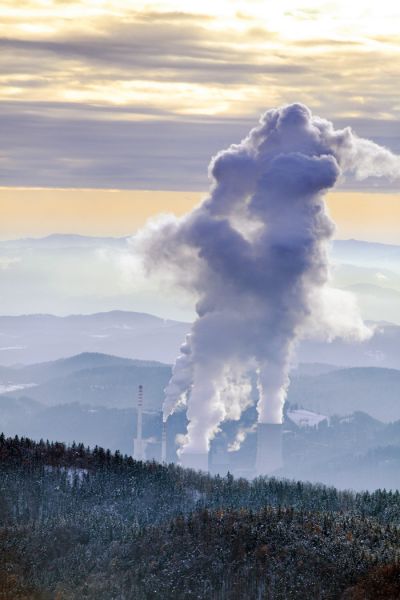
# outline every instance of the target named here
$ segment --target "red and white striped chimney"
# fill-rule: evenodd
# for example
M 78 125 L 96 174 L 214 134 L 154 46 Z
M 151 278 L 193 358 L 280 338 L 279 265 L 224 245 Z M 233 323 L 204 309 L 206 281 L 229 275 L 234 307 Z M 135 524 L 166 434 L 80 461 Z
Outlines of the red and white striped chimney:
M 136 438 L 134 441 L 134 458 L 141 461 L 144 458 L 143 453 L 143 437 L 142 433 L 143 423 L 143 386 L 139 385 L 138 389 L 137 406 L 137 433 Z

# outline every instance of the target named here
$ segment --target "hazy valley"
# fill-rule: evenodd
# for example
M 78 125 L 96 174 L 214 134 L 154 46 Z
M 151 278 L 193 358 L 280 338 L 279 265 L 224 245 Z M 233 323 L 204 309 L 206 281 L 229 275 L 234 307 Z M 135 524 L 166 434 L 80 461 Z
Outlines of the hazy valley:
M 317 362 L 300 363 L 293 368 L 285 413 L 283 443 L 284 466 L 279 473 L 284 476 L 328 483 L 342 488 L 373 489 L 379 487 L 394 488 L 400 485 L 400 370 L 378 366 L 342 367 L 346 356 L 340 347 L 335 350 L 334 343 L 326 347 L 327 358 L 341 358 L 342 365 Z M 171 366 L 160 362 L 139 360 L 98 353 L 88 352 L 63 359 L 25 365 L 3 366 L 0 371 L 4 391 L 0 396 L 0 420 L 2 431 L 7 435 L 23 435 L 35 439 L 55 439 L 68 443 L 81 442 L 92 447 L 97 445 L 131 455 L 137 423 L 137 389 L 140 384 L 144 386 L 144 436 L 148 440 L 147 457 L 160 460 L 161 418 L 163 391 L 171 375 Z M 164 338 L 164 330 L 159 320 L 151 316 L 117 312 L 100 315 L 73 317 L 67 322 L 84 324 L 79 331 L 113 331 L 114 343 L 124 348 L 127 326 L 133 331 L 131 353 L 135 354 L 135 322 L 141 337 L 149 327 L 154 336 L 155 349 L 161 349 Z M 243 473 L 254 460 L 256 415 L 254 409 L 249 409 L 240 420 L 227 422 L 216 441 L 223 439 L 226 445 L 233 444 L 241 430 L 247 432 L 240 450 L 228 452 L 227 463 L 231 472 Z M 400 328 L 385 325 L 378 336 L 380 364 L 398 365 L 396 346 L 400 338 Z M 186 412 L 182 411 L 172 418 L 170 427 L 171 445 L 177 448 L 173 437 L 186 431 Z M 357 352 L 349 345 L 348 355 L 353 361 L 376 364 L 373 354 L 363 348 Z M 308 343 L 306 356 L 321 360 L 322 352 Z M 25 323 L 39 324 L 41 318 L 64 322 L 53 317 L 22 317 Z M 20 317 L 8 321 L 9 333 L 18 331 Z M 49 344 L 47 351 L 60 352 L 60 346 Z M 168 460 L 177 461 L 177 456 L 172 449 Z M 49 337 L 59 338 L 48 329 Z M 10 322 L 17 325 L 11 331 Z

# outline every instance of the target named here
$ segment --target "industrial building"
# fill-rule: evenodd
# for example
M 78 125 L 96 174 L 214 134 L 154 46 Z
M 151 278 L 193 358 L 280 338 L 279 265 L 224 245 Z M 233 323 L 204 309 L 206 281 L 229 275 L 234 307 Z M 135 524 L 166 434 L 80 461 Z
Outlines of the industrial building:
M 133 446 L 133 457 L 139 461 L 154 460 L 163 463 L 177 462 L 184 467 L 207 472 L 213 475 L 225 476 L 229 472 L 237 476 L 251 478 L 258 476 L 271 475 L 279 471 L 283 467 L 282 450 L 282 424 L 259 423 L 245 441 L 239 451 L 229 451 L 229 437 L 227 432 L 222 431 L 212 440 L 209 453 L 186 453 L 178 457 L 177 452 L 178 447 L 177 438 L 185 433 L 187 424 L 186 416 L 183 412 L 172 415 L 167 422 L 163 422 L 160 414 L 160 429 L 158 435 L 144 436 L 144 391 L 143 386 L 139 385 L 137 395 L 137 414 L 136 433 Z

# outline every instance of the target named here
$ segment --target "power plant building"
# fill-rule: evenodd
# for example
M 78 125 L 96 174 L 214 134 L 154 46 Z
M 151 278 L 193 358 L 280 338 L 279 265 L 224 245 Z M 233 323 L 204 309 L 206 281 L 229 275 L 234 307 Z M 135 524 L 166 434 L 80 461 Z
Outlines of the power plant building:
M 208 453 L 183 453 L 179 458 L 176 453 L 178 435 L 184 433 L 186 419 L 179 419 L 179 423 L 173 423 L 174 418 L 169 418 L 167 422 L 162 422 L 161 432 L 148 439 L 143 436 L 144 404 L 144 394 L 143 385 L 139 385 L 137 396 L 137 412 L 136 433 L 133 446 L 133 458 L 139 461 L 150 460 L 154 459 L 164 464 L 171 462 L 178 462 L 184 467 L 202 471 L 215 475 L 225 476 L 229 472 L 235 475 L 248 477 L 273 475 L 283 467 L 282 450 L 282 424 L 261 423 L 257 425 L 256 432 L 252 434 L 251 446 L 254 450 L 249 454 L 244 453 L 240 461 L 237 453 L 228 451 L 228 437 L 225 432 L 221 432 L 212 442 Z
M 257 427 L 256 438 L 256 459 L 255 470 L 257 476 L 270 475 L 283 467 L 282 452 L 282 424 L 259 423 Z
M 204 472 L 208 472 L 209 468 L 208 453 L 186 453 L 181 455 L 180 459 L 180 463 L 182 467 L 191 468 L 191 469 L 200 470 Z
M 183 467 L 203 471 L 215 475 L 225 476 L 229 472 L 235 475 L 250 478 L 257 476 L 270 476 L 275 474 L 283 467 L 282 448 L 282 442 L 283 428 L 282 424 L 259 423 L 255 433 L 252 434 L 253 440 L 251 445 L 254 450 L 244 459 L 238 460 L 239 456 L 235 451 L 228 452 L 228 440 L 224 434 L 212 440 L 209 453 L 183 453 L 179 458 L 175 457 L 173 462 L 178 461 Z M 165 430 L 168 426 L 167 422 L 163 428 L 162 456 L 171 455 L 171 449 L 168 449 L 167 440 L 169 439 Z

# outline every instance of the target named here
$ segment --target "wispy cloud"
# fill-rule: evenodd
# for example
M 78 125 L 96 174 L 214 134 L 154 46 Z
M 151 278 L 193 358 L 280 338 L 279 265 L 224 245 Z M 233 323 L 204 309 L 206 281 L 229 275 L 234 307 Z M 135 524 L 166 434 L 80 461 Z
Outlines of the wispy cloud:
M 194 1 L 169 0 L 156 9 L 139 0 L 70 1 L 55 0 L 47 2 L 5 0 L 0 9 L 1 36 L 0 41 L 0 99 L 4 112 L 6 132 L 0 143 L 1 164 L 0 181 L 3 185 L 57 185 L 129 187 L 204 187 L 204 170 L 209 153 L 227 141 L 237 139 L 237 132 L 246 130 L 241 121 L 248 122 L 267 107 L 294 101 L 302 101 L 333 119 L 369 118 L 395 122 L 400 115 L 397 86 L 400 45 L 397 32 L 400 16 L 385 0 L 378 6 L 361 10 L 339 0 L 332 4 L 307 1 L 300 6 L 290 0 L 266 8 L 264 2 L 203 2 L 200 14 Z M 185 183 L 178 183 L 171 158 L 180 163 Z M 231 136 L 225 128 L 233 119 L 239 119 Z M 162 148 L 166 155 L 163 164 L 157 148 Z M 202 126 L 210 139 L 205 141 L 201 133 Z M 179 140 L 171 140 L 171 131 L 176 131 Z M 151 152 L 154 162 L 145 161 Z M 190 144 L 190 158 L 185 143 Z M 145 125 L 148 138 L 142 132 Z

